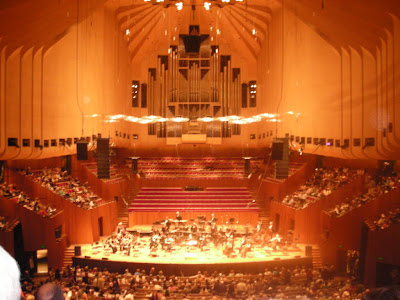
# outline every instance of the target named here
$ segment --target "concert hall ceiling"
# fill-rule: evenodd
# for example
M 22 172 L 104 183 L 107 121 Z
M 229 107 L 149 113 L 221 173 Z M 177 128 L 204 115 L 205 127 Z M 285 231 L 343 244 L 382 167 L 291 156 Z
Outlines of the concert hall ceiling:
M 338 1 L 332 0 L 181 0 L 74 0 L 19 0 L 2 0 L 0 4 L 0 159 L 31 159 L 76 153 L 74 140 L 101 135 L 112 139 L 113 145 L 129 149 L 133 154 L 176 155 L 176 148 L 191 155 L 195 146 L 198 156 L 227 151 L 235 155 L 256 155 L 271 144 L 275 137 L 289 137 L 291 148 L 309 153 L 353 159 L 398 159 L 400 151 L 400 92 L 398 88 L 400 79 L 400 6 L 396 0 L 377 1 L 371 0 Z M 183 36 L 200 35 L 206 54 L 203 65 L 202 58 L 181 51 Z M 169 121 L 145 124 L 119 120 L 113 123 L 106 116 L 125 115 L 135 120 L 152 114 Z M 187 84 L 187 94 L 208 95 L 174 101 L 175 94 L 183 95 Z M 134 106 L 132 86 L 138 84 L 139 103 Z M 202 133 L 205 138 L 192 137 L 184 142 L 181 134 Z M 189 125 L 169 122 L 176 117 L 190 120 Z M 273 113 L 276 123 L 258 116 Z M 207 125 L 195 123 L 209 117 L 213 122 Z M 223 119 L 231 114 L 242 119 Z M 253 91 L 257 101 L 250 101 Z M 210 93 L 219 94 L 214 99 Z M 175 63 L 177 72 L 172 72 Z

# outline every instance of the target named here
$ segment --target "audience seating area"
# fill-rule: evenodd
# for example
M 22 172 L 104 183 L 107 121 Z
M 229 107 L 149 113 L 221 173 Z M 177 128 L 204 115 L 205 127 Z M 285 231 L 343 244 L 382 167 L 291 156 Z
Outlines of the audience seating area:
M 252 196 L 247 188 L 207 188 L 203 191 L 185 191 L 181 188 L 143 188 L 137 195 L 129 210 L 130 212 L 147 211 L 195 211 L 208 211 L 212 210 L 219 211 L 258 211 L 257 205 L 252 202 Z
M 167 216 L 174 217 L 176 211 L 180 211 L 183 217 L 187 219 L 195 218 L 199 214 L 207 216 L 214 212 L 216 217 L 225 219 L 224 215 L 228 212 L 230 217 L 236 220 L 240 219 L 247 222 L 256 223 L 258 218 L 259 209 L 247 188 L 223 188 L 211 187 L 207 188 L 203 191 L 186 191 L 181 188 L 149 188 L 147 187 L 140 190 L 129 209 L 130 216 L 130 226 L 131 224 L 131 218 L 134 224 L 150 224 L 158 219 L 162 219 Z
M 45 169 L 26 173 L 26 176 L 42 186 L 56 193 L 73 203 L 80 207 L 87 209 L 91 209 L 99 205 L 104 204 L 103 200 L 95 194 L 92 191 L 87 185 L 86 183 L 82 184 L 79 180 L 68 175 L 66 171 L 62 171 L 56 168 L 54 169 L 49 169 L 45 168 Z
M 340 187 L 350 182 L 362 174 L 361 170 L 352 170 L 344 168 L 319 168 L 311 178 L 295 192 L 285 197 L 282 202 L 283 204 L 296 209 L 303 209 L 312 203 L 316 202 L 322 197 L 327 196 Z
M 193 276 L 165 276 L 161 270 L 152 269 L 148 272 L 139 269 L 132 273 L 127 269 L 124 274 L 112 273 L 105 269 L 82 267 L 64 269 L 61 273 L 50 270 L 48 282 L 54 282 L 61 287 L 66 299 L 186 299 L 303 299 L 360 299 L 366 288 L 355 282 L 347 281 L 334 278 L 334 274 L 329 266 L 321 269 L 310 269 L 300 266 L 293 269 L 283 268 L 266 269 L 264 273 L 256 274 L 247 274 L 237 273 L 232 270 L 229 274 L 200 272 Z M 29 295 L 33 295 L 39 286 L 35 284 L 27 278 L 22 285 L 22 290 L 26 300 Z
M 400 176 L 383 176 L 376 179 L 375 180 L 368 176 L 366 182 L 367 188 L 368 186 L 368 191 L 357 196 L 350 200 L 337 205 L 326 213 L 330 215 L 336 217 L 340 217 L 353 210 L 360 207 L 364 204 L 378 197 L 383 194 L 400 187 Z
M 58 212 L 57 210 L 49 205 L 42 204 L 37 198 L 32 198 L 26 195 L 23 191 L 19 190 L 12 184 L 8 185 L 4 183 L 0 185 L 0 196 L 1 196 L 17 203 L 25 208 L 35 212 L 43 217 L 50 217 Z
M 224 158 L 163 158 L 159 159 L 153 158 L 140 158 L 138 161 L 138 170 L 143 179 L 153 179 L 157 178 L 168 179 L 184 178 L 199 179 L 242 178 L 246 176 L 244 169 L 244 165 L 245 163 L 243 158 L 234 158 L 230 159 Z M 260 168 L 263 160 L 255 159 L 250 161 L 251 170 L 252 172 Z
M 365 222 L 369 228 L 369 229 L 374 231 L 381 230 L 388 228 L 394 224 L 396 224 L 400 222 L 400 208 L 396 208 L 396 209 L 381 214 L 379 218 L 372 221 L 368 220 Z
M 11 230 L 17 225 L 19 221 L 15 218 L 6 217 L 4 216 L 0 216 L 0 231 L 6 231 Z

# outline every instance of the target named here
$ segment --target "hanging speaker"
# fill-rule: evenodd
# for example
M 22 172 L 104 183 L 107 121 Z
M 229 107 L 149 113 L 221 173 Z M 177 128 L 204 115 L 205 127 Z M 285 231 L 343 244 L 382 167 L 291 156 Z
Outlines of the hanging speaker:
M 87 148 L 88 144 L 85 140 L 81 141 L 78 141 L 76 145 L 77 145 L 77 160 L 87 160 L 88 158 L 88 152 Z
M 282 160 L 283 158 L 283 151 L 284 145 L 283 141 L 274 141 L 272 145 L 272 159 L 275 160 Z
M 110 178 L 110 169 L 109 148 L 109 139 L 107 138 L 98 138 L 97 141 L 97 174 L 98 178 L 106 179 Z

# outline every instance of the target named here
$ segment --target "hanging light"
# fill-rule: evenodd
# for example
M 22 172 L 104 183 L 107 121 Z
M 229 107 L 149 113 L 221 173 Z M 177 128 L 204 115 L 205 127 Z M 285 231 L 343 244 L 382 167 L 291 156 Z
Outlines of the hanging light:
M 197 121 L 204 122 L 212 122 L 214 119 L 211 117 L 204 117 L 202 118 L 198 118 Z
M 211 4 L 210 2 L 204 2 L 204 7 L 206 10 L 210 10 Z
M 130 34 L 130 30 L 128 29 L 126 29 L 125 33 L 128 37 Z
M 183 6 L 183 2 L 179 2 L 175 4 L 178 11 L 182 10 Z

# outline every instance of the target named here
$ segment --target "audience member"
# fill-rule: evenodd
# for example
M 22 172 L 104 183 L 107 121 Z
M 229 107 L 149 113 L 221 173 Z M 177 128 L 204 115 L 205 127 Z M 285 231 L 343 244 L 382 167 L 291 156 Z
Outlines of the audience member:
M 14 258 L 0 246 L 0 300 L 19 300 L 21 295 L 20 280 L 20 273 L 18 265 Z

